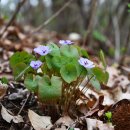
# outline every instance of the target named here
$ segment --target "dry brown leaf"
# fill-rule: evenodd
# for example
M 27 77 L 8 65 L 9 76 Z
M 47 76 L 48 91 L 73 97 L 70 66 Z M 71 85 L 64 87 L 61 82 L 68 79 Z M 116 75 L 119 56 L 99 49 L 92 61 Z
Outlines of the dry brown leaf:
M 68 127 L 73 124 L 74 121 L 68 116 L 63 116 L 65 117 L 61 117 L 61 118 L 57 120 L 55 124 L 63 124 L 63 126 L 68 126 Z
M 114 83 L 115 78 L 119 76 L 120 72 L 117 68 L 113 66 L 109 66 L 108 68 L 107 66 L 107 71 L 109 74 L 109 79 L 107 85 L 107 86 L 112 87 L 114 86 L 115 82 Z
M 88 129 L 87 127 L 88 130 L 92 130 L 97 127 L 99 130 L 114 130 L 114 126 L 113 126 L 110 124 L 103 123 L 102 121 L 95 119 L 86 118 L 87 125 Z
M 28 111 L 28 116 L 30 121 L 32 125 L 35 130 L 48 130 L 52 127 L 51 118 L 52 117 L 46 116 L 40 116 L 31 110 Z
M 16 116 L 10 115 L 13 114 L 2 105 L 1 114 L 3 119 L 9 123 L 12 121 L 15 123 L 17 123 L 24 122 L 22 117 L 20 115 Z

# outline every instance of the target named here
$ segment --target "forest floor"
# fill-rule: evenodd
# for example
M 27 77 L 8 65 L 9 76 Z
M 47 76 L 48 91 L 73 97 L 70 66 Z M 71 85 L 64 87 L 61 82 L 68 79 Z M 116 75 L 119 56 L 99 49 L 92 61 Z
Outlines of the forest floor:
M 16 82 L 13 77 L 12 72 L 9 65 L 9 59 L 12 54 L 17 51 L 21 51 L 23 50 L 31 53 L 33 48 L 43 43 L 50 41 L 57 42 L 62 39 L 68 39 L 67 35 L 59 34 L 55 32 L 45 30 L 32 36 L 27 34 L 33 29 L 28 26 L 23 28 L 16 24 L 9 27 L 0 40 L 0 79 L 5 77 L 10 81 L 6 84 L 0 83 L 0 130 L 34 130 L 32 129 L 41 130 L 93 130 L 130 130 L 130 69 L 128 65 L 130 64 L 130 57 L 126 57 L 126 60 L 124 60 L 123 66 L 116 64 L 107 67 L 107 71 L 109 72 L 109 80 L 107 85 L 101 85 L 101 91 L 99 92 L 92 88 L 88 89 L 86 93 L 83 93 L 83 99 L 78 99 L 80 100 L 76 106 L 70 110 L 70 114 L 62 117 L 56 107 L 52 105 L 46 105 L 39 103 L 36 96 L 30 93 L 25 87 L 22 81 L 20 82 Z M 81 41 L 76 41 L 76 44 L 80 44 Z

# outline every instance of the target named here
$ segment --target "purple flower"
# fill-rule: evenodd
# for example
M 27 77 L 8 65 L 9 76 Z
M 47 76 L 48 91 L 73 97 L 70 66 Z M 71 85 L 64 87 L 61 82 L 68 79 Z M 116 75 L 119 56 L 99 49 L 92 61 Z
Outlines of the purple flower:
M 31 61 L 30 64 L 31 67 L 36 70 L 37 69 L 42 65 L 42 62 L 38 60 L 36 61 Z
M 61 40 L 60 39 L 59 44 L 64 45 L 68 45 L 74 43 L 72 41 L 68 40 Z
M 47 46 L 40 46 L 36 48 L 34 48 L 34 52 L 37 53 L 42 56 L 46 55 L 51 52 L 51 49 Z
M 86 68 L 94 68 L 95 67 L 94 63 L 86 58 L 81 57 L 78 61 L 80 64 L 81 65 L 85 67 Z

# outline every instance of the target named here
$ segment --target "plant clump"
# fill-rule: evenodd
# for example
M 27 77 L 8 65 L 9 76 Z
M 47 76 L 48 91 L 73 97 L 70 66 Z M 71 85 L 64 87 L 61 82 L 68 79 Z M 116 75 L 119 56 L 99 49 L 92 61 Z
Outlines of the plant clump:
M 108 74 L 105 69 L 106 68 L 105 64 L 103 52 L 101 54 L 101 59 L 104 65 L 104 69 L 98 67 L 95 63 L 91 61 L 86 51 L 78 46 L 74 45 L 73 41 L 67 40 L 60 40 L 58 45 L 54 43 L 49 43 L 45 46 L 41 45 L 36 48 L 34 48 L 34 51 L 33 55 L 23 51 L 21 52 L 16 52 L 10 59 L 10 65 L 13 71 L 14 76 L 16 80 L 23 80 L 26 88 L 38 96 L 38 99 L 42 102 L 53 102 L 57 101 L 60 105 L 61 106 L 63 111 L 68 111 L 69 107 L 70 107 L 71 101 L 76 101 L 79 97 L 76 92 L 79 90 L 79 87 L 82 82 L 86 77 L 87 76 L 88 77 L 88 81 L 92 84 L 92 86 L 99 90 L 100 88 L 100 83 L 106 83 L 108 79 Z M 87 87 L 86 85 L 83 87 Z

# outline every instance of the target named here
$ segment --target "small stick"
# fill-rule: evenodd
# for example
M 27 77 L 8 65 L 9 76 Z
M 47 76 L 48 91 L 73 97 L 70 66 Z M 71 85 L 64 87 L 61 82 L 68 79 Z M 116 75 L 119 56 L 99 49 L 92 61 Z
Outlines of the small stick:
M 17 16 L 17 15 L 19 12 L 21 8 L 25 2 L 27 0 L 23 0 L 19 1 L 19 2 L 14 13 L 11 18 L 2 32 L 1 32 L 0 37 L 0 39 L 11 24 L 12 24 Z
M 123 64 L 125 59 L 125 55 L 126 55 L 129 49 L 130 35 L 130 26 L 129 28 L 126 40 L 124 47 L 125 48 L 125 52 L 122 54 L 119 64 L 121 67 Z
M 22 106 L 17 115 L 19 115 L 23 109 L 25 105 L 27 102 L 27 101 L 31 94 L 29 93 L 27 96 L 26 100 L 25 101 Z
M 69 0 L 69 1 L 65 3 L 63 7 L 62 7 L 49 18 L 43 23 L 37 27 L 34 31 L 32 31 L 30 35 L 34 34 L 42 29 L 47 25 L 60 14 L 63 10 L 67 8 L 73 0 Z
M 96 17 L 96 12 L 97 8 L 98 0 L 92 0 L 91 10 L 90 14 L 90 18 L 88 28 L 86 32 L 86 34 L 85 38 L 83 42 L 83 46 L 85 47 L 89 42 L 90 44 L 91 39 L 91 35 L 93 30 L 95 17 Z

